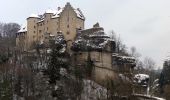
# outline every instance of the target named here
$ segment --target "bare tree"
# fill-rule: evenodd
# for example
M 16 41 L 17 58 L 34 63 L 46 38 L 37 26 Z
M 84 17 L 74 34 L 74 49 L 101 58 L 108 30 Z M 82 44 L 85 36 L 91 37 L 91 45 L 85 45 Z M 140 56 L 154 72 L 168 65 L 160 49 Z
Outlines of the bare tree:
M 127 50 L 127 46 L 123 43 L 121 38 L 120 35 L 118 37 L 117 34 L 112 30 L 110 33 L 110 38 L 116 42 L 116 52 L 121 54 L 122 55 L 128 55 Z
M 149 57 L 145 57 L 144 60 L 144 67 L 150 71 L 154 69 L 155 65 L 155 61 L 151 58 Z

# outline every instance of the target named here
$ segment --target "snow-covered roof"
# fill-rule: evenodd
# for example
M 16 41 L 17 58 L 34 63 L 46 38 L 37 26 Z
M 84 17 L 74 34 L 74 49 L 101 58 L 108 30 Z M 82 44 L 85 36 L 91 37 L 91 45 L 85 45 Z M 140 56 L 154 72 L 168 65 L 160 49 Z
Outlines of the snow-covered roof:
M 43 19 L 42 19 L 37 22 L 39 23 L 44 21 L 44 19 Z
M 84 20 L 85 18 L 83 14 L 79 8 L 75 9 L 74 10 L 77 15 L 77 17 Z
M 52 18 L 56 18 L 60 17 L 61 13 L 64 11 L 65 7 L 58 9 L 47 9 L 45 12 L 45 14 L 51 14 L 54 15 L 50 17 Z M 74 12 L 76 13 L 77 17 L 83 20 L 85 20 L 85 18 L 82 12 L 79 8 L 75 9 L 73 7 Z M 27 18 L 36 18 L 45 19 L 41 16 L 43 16 L 43 13 L 42 15 L 32 14 Z
M 53 18 L 57 18 L 61 16 L 59 15 L 63 12 L 63 8 L 60 9 L 53 12 L 56 12 L 52 14 L 55 15 L 51 17 Z
M 27 25 L 23 25 L 25 26 L 21 26 L 21 29 L 17 32 L 19 33 L 28 31 L 27 30 Z
M 32 14 L 27 18 L 41 18 L 36 14 Z
M 53 14 L 56 13 L 57 10 L 48 9 L 44 12 L 48 14 L 49 12 L 49 14 Z

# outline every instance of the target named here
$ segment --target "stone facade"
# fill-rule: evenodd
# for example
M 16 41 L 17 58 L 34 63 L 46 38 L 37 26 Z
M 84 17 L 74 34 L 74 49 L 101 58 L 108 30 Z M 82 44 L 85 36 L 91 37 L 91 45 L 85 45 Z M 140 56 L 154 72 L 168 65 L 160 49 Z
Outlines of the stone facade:
M 69 4 L 71 3 L 67 3 L 64 8 L 57 7 L 59 8 L 56 10 L 52 10 L 50 9 L 46 11 L 43 15 L 39 15 L 33 14 L 27 18 L 27 25 L 25 26 L 25 30 L 23 30 L 23 28 L 17 33 L 16 38 L 16 45 L 17 47 L 21 47 L 21 45 L 20 44 L 24 42 L 20 39 L 24 34 L 26 40 L 25 43 L 24 50 L 30 50 L 34 48 L 35 44 L 43 42 L 48 43 L 49 41 L 49 37 L 52 36 L 56 36 L 58 32 L 62 32 L 66 40 L 69 44 L 68 45 L 68 49 L 71 45 L 71 42 L 73 42 L 76 36 L 77 30 L 80 29 L 84 29 L 84 24 L 85 18 L 80 9 L 79 8 L 75 9 Z

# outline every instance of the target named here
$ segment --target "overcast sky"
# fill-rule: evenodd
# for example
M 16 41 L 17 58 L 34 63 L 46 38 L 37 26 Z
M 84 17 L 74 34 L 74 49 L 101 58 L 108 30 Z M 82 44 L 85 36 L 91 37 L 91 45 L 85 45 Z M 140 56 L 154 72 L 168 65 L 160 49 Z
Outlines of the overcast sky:
M 115 33 L 119 34 L 123 41 L 128 47 L 135 46 L 140 53 L 141 53 L 143 58 L 147 56 L 153 58 L 156 62 L 158 66 L 162 66 L 164 60 L 170 51 L 170 27 L 170 0 L 3 0 L 0 4 L 0 22 L 16 22 L 21 25 L 25 22 L 27 17 L 32 13 L 36 13 L 41 14 L 47 9 L 51 8 L 53 9 L 59 6 L 63 7 L 67 3 L 65 2 L 70 2 L 72 6 L 76 8 L 80 8 L 84 14 L 86 18 L 85 24 L 86 28 L 91 28 L 94 23 L 99 22 L 101 26 L 105 28 L 105 32 L 108 33 L 113 29 Z

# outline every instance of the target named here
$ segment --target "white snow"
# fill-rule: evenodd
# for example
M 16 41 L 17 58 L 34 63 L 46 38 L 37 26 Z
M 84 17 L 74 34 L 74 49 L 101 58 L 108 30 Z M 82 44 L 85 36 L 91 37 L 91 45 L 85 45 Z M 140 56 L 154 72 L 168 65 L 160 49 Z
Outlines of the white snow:
M 61 9 L 57 11 L 53 14 L 55 15 L 51 17 L 53 18 L 57 18 L 60 17 L 61 12 L 62 14 L 63 9 Z
M 99 46 L 105 46 L 108 42 L 108 40 L 103 41 L 105 42 L 99 44 Z
M 47 52 L 48 54 L 52 52 L 52 50 L 51 49 L 47 49 Z
M 27 31 L 27 26 L 25 25 L 23 26 L 22 26 L 20 30 L 19 29 L 18 33 L 25 32 Z
M 134 57 L 124 56 L 119 56 L 123 59 L 131 59 L 135 60 L 135 58 Z
M 50 34 L 50 37 L 54 37 L 56 35 Z
M 134 78 L 138 79 L 138 83 L 140 83 L 144 80 L 149 79 L 149 75 L 145 74 L 136 74 Z
M 63 76 L 67 75 L 67 70 L 64 68 L 60 68 L 60 74 Z
M 45 19 L 42 19 L 38 21 L 38 23 L 41 22 L 45 21 L 43 20 Z
M 163 98 L 161 98 L 153 96 L 154 99 L 159 100 L 166 100 Z
M 44 12 L 48 14 L 52 14 L 56 13 L 56 10 L 48 9 Z
M 66 49 L 64 46 L 61 50 L 60 48 L 60 51 L 58 52 L 63 53 L 67 50 Z
M 85 19 L 84 15 L 82 13 L 79 8 L 78 9 L 74 9 L 75 13 L 76 13 L 78 18 Z
M 28 17 L 39 18 L 41 18 L 36 14 L 32 14 Z
M 42 39 L 40 42 L 40 45 L 44 44 L 44 41 Z

